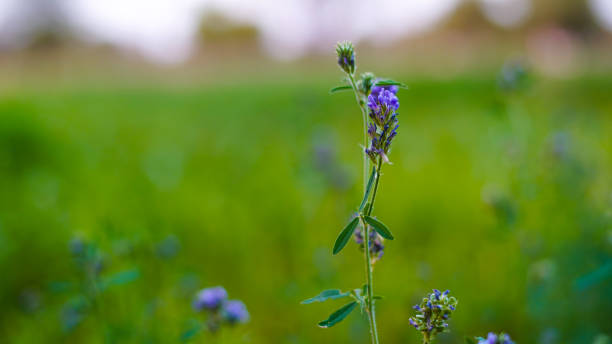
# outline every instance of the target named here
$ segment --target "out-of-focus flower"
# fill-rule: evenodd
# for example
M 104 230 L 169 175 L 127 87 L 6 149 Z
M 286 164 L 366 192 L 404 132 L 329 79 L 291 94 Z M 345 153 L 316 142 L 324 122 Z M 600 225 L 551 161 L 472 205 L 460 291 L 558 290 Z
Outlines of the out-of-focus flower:
M 383 245 L 384 239 L 374 230 L 369 231 L 369 238 L 370 258 L 373 264 L 380 259 L 381 259 L 384 253 L 384 243 Z M 354 233 L 354 237 L 357 244 L 364 250 L 364 240 L 363 233 L 361 228 L 357 228 Z
M 508 334 L 502 333 L 498 335 L 492 332 L 490 332 L 485 340 L 485 338 L 478 338 L 478 344 L 514 344 L 514 343 L 510 338 Z
M 513 60 L 505 62 L 499 74 L 498 81 L 499 86 L 502 90 L 507 91 L 515 91 L 523 89 L 528 86 L 529 73 L 527 68 L 524 62 L 520 60 Z
M 80 238 L 79 237 L 75 237 L 70 240 L 69 245 L 70 252 L 75 256 L 80 255 L 85 251 L 86 245 L 84 241 Z
M 214 287 L 203 289 L 197 294 L 193 304 L 193 308 L 198 311 L 201 311 L 202 309 L 213 310 L 219 309 L 224 302 L 226 301 L 228 296 L 226 291 L 223 287 L 217 286 L 219 287 Z
M 337 43 L 336 49 L 338 57 L 338 64 L 342 70 L 349 74 L 353 74 L 355 71 L 355 55 L 354 48 L 351 42 L 347 41 Z
M 387 155 L 389 151 L 392 141 L 397 134 L 397 130 L 399 126 L 396 112 L 400 105 L 397 97 L 393 91 L 382 87 L 374 92 L 376 86 L 372 89 L 372 93 L 368 97 L 368 108 L 370 109 L 369 116 L 372 121 L 368 128 L 368 134 L 371 139 L 371 146 L 365 150 L 365 151 L 374 163 L 377 163 L 377 157 L 380 156 L 384 162 L 389 162 Z
M 245 305 L 242 301 L 236 300 L 230 300 L 224 305 L 223 314 L 224 318 L 231 324 L 240 323 L 246 323 L 249 319 L 249 314 Z
M 412 308 L 417 311 L 417 314 L 409 319 L 410 324 L 423 334 L 424 340 L 425 343 L 429 343 L 437 334 L 446 330 L 448 326 L 447 320 L 448 321 L 452 313 L 456 309 L 457 301 L 455 297 L 449 297 L 449 290 L 441 292 L 435 288 L 430 296 L 423 299 L 420 305 L 416 305 Z

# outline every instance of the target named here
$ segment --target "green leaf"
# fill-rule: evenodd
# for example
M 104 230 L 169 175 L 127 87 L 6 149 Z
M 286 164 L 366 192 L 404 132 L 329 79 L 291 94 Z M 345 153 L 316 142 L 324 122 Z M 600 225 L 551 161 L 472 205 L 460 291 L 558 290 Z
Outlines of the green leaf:
M 398 86 L 401 88 L 408 88 L 406 85 L 400 82 L 389 79 L 385 79 L 387 80 L 380 80 L 376 82 L 376 85 L 379 86 L 390 86 L 395 85 L 393 86 Z
M 339 86 L 335 87 L 330 90 L 330 94 L 331 92 L 332 94 L 337 92 L 351 90 L 352 88 L 351 86 L 347 85 L 342 85 L 344 86 Z
M 323 328 L 328 328 L 333 326 L 341 321 L 353 311 L 358 302 L 354 301 L 347 304 L 330 315 L 328 319 L 320 322 L 318 325 Z
M 384 238 L 389 240 L 393 240 L 394 238 L 387 226 L 383 223 L 372 217 L 368 216 L 364 216 L 364 220 L 369 224 Z
M 338 289 L 328 289 L 330 290 L 325 290 L 316 296 L 308 299 L 301 302 L 301 304 L 310 304 L 316 302 L 321 302 L 325 301 L 329 299 L 336 299 L 348 296 L 350 295 L 350 292 L 347 292 L 343 293 Z
M 333 254 L 335 255 L 341 251 L 347 243 L 352 235 L 359 221 L 359 217 L 355 217 L 342 231 L 339 235 L 335 242 L 333 250 Z
M 359 213 L 363 213 L 362 212 L 366 204 L 370 194 L 374 179 L 375 179 L 376 174 L 376 170 L 373 166 L 371 174 L 369 178 L 364 196 L 362 201 L 359 207 Z

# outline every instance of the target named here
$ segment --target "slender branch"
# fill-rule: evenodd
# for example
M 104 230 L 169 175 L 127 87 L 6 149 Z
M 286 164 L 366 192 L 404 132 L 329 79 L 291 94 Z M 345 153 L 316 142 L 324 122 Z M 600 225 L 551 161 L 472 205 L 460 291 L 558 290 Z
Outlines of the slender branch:
M 375 200 L 379 183 L 380 175 L 382 164 L 382 158 L 379 157 L 379 161 L 378 162 L 376 176 L 374 188 L 370 204 L 367 215 L 370 216 L 371 215 Z
M 377 330 L 373 288 L 373 266 L 370 257 L 370 246 L 369 248 L 370 232 L 371 228 L 363 221 L 365 236 L 365 246 L 366 256 L 365 254 L 366 261 L 367 283 L 368 300 L 367 304 L 372 338 L 372 343 L 377 344 L 379 343 Z M 382 159 L 379 158 L 376 175 L 375 185 L 367 215 L 371 215 L 376 195 L 380 177 L 380 172 L 382 165 Z
M 367 135 L 367 111 L 365 107 L 365 103 L 360 96 L 353 74 L 348 74 L 349 79 L 350 83 L 355 95 L 356 100 L 360 108 L 362 114 L 363 124 L 363 149 L 367 148 L 368 144 Z M 367 185 L 367 180 L 368 176 L 367 174 L 369 161 L 367 155 L 362 151 L 363 157 L 363 188 L 365 193 Z

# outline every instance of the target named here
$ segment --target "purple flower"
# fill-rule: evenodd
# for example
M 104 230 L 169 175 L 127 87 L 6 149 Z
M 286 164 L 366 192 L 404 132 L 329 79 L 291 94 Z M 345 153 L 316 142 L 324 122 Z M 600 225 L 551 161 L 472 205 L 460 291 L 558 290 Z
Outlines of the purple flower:
M 423 334 L 425 338 L 433 339 L 437 334 L 443 332 L 447 329 L 448 325 L 447 321 L 449 320 L 457 302 L 456 298 L 448 296 L 448 292 L 443 293 L 436 289 L 434 289 L 420 304 L 413 307 L 417 312 L 416 315 L 410 318 L 410 324 L 412 325 Z
M 375 95 L 377 98 L 378 96 L 382 90 L 386 90 L 392 92 L 393 94 L 397 94 L 399 87 L 396 85 L 392 85 L 378 86 L 376 85 L 372 87 L 371 92 L 370 94 Z
M 384 249 L 383 238 L 374 230 L 369 231 L 369 242 L 368 240 L 370 251 L 370 255 L 373 263 L 382 258 L 384 253 Z M 357 244 L 363 246 L 364 242 L 363 234 L 361 228 L 357 228 L 354 233 L 354 237 Z
M 412 319 L 409 319 L 410 324 L 416 328 L 418 328 L 418 324 L 411 318 Z
M 377 157 L 380 156 L 384 162 L 389 162 L 387 155 L 389 151 L 392 141 L 397 134 L 397 129 L 399 128 L 396 111 L 399 107 L 399 101 L 395 93 L 385 88 L 374 90 L 368 97 L 368 101 L 367 105 L 370 110 L 369 115 L 371 122 L 368 127 L 368 134 L 371 139 L 371 145 L 365 151 L 375 164 L 377 161 Z
M 215 310 L 219 309 L 222 304 L 227 300 L 227 294 L 226 290 L 222 287 L 218 286 L 219 287 L 214 287 L 203 289 L 199 291 L 193 303 L 193 308 L 198 311 L 200 311 L 203 309 L 211 310 Z
M 244 303 L 238 300 L 229 300 L 225 305 L 223 311 L 223 315 L 226 320 L 231 324 L 240 323 L 246 323 L 249 319 L 249 314 Z
M 490 332 L 487 337 L 486 339 L 482 338 L 479 340 L 478 344 L 514 344 L 514 343 L 507 334 L 502 333 L 498 335 L 492 332 Z
M 384 89 L 379 92 L 380 93 L 374 94 L 371 93 L 368 97 L 368 102 L 367 104 L 371 111 L 378 115 L 380 119 L 387 119 L 388 115 L 395 111 L 399 108 L 399 101 L 397 97 L 393 92 Z M 380 123 L 376 123 L 380 125 Z
M 433 289 L 435 298 L 437 299 L 435 300 L 439 300 L 441 295 L 441 292 L 437 289 Z

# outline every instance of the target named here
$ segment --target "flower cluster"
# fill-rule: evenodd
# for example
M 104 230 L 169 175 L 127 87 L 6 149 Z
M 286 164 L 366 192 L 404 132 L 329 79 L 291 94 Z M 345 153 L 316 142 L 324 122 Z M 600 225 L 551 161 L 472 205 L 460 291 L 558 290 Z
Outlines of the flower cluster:
M 453 297 L 449 297 L 449 289 L 442 293 L 435 288 L 428 298 L 424 298 L 421 304 L 413 307 L 417 312 L 417 315 L 409 319 L 410 324 L 422 333 L 424 338 L 424 343 L 428 343 L 439 333 L 445 331 L 448 326 L 447 320 L 448 321 L 457 304 L 457 300 Z
M 369 109 L 369 116 L 371 120 L 367 131 L 371 141 L 371 146 L 365 150 L 365 151 L 374 163 L 377 163 L 377 157 L 380 156 L 384 162 L 390 162 L 387 156 L 392 141 L 397 134 L 397 130 L 399 126 L 396 112 L 399 107 L 399 101 L 396 95 L 398 88 L 397 86 L 373 86 L 368 99 L 367 105 Z
M 246 323 L 249 319 L 249 314 L 243 302 L 238 300 L 228 300 L 228 295 L 226 291 L 223 287 L 216 287 L 206 288 L 199 291 L 196 296 L 193 303 L 193 308 L 197 311 L 206 310 L 209 314 L 209 318 L 207 323 L 208 329 L 212 332 L 216 331 L 223 323 L 233 325 L 237 323 Z
M 485 338 L 477 338 L 478 340 L 478 344 L 514 344 L 514 343 L 507 334 L 503 333 L 501 333 L 498 335 L 492 332 L 490 332 L 485 340 Z
M 355 71 L 355 55 L 354 48 L 351 42 L 346 41 L 338 44 L 336 48 L 338 59 L 338 64 L 342 70 L 349 74 L 353 74 Z
M 382 86 L 376 85 L 371 88 L 371 92 L 370 94 L 376 97 L 380 96 L 379 95 L 382 90 L 387 90 L 391 92 L 395 95 L 396 95 L 399 90 L 399 86 L 395 85 L 386 85 Z M 377 79 L 376 82 L 380 81 L 381 80 Z
M 385 240 L 374 230 L 369 231 L 369 241 L 370 257 L 372 264 L 381 259 L 384 253 L 384 246 L 383 241 Z M 364 250 L 364 241 L 363 232 L 361 228 L 357 228 L 354 233 L 355 240 L 358 245 Z

